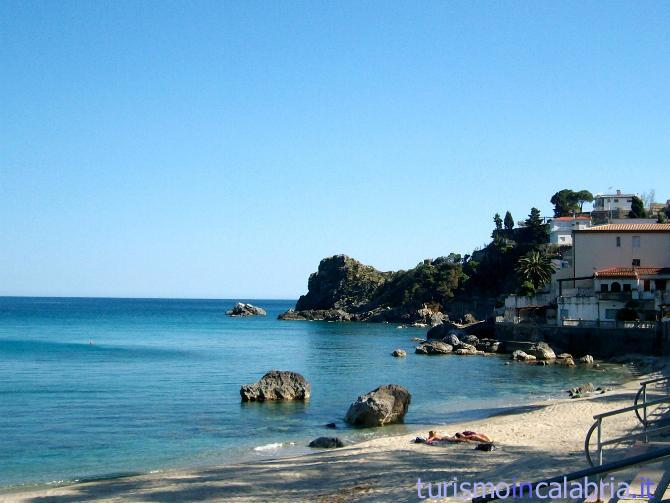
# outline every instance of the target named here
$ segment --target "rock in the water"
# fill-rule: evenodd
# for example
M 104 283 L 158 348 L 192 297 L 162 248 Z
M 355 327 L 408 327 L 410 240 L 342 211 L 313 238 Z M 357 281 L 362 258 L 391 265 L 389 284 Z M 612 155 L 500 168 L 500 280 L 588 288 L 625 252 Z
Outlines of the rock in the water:
M 399 385 L 391 384 L 382 386 L 360 397 L 349 407 L 345 417 L 345 421 L 350 424 L 358 426 L 370 427 L 402 422 L 411 402 L 411 395 L 407 389 Z
M 521 361 L 535 361 L 537 358 L 533 355 L 528 354 L 521 350 L 516 350 L 511 354 L 511 359 Z
M 427 340 L 415 337 L 410 340 L 413 342 L 417 342 L 422 343 L 427 342 L 425 341 Z
M 479 339 L 477 336 L 473 335 L 469 334 L 471 335 L 467 335 L 461 340 L 464 342 L 471 345 L 475 346 L 479 343 Z
M 556 357 L 555 353 L 551 347 L 547 343 L 543 342 L 537 342 L 532 346 L 530 350 L 535 357 L 539 360 L 554 360 Z
M 240 388 L 240 393 L 243 401 L 295 400 L 306 400 L 310 398 L 311 390 L 311 386 L 302 375 L 289 371 L 282 371 L 272 370 L 264 375 L 257 383 L 244 385 Z
M 448 335 L 442 339 L 442 342 L 444 342 L 453 346 L 457 346 L 461 344 L 461 342 L 459 338 L 456 334 L 450 334 Z
M 500 350 L 502 343 L 499 341 L 491 339 L 482 339 L 475 345 L 477 350 L 486 352 L 487 353 L 496 353 Z
M 452 352 L 453 348 L 451 345 L 444 342 L 438 341 L 429 341 L 421 344 L 415 348 L 415 353 L 420 354 L 434 355 L 437 354 L 447 354 Z
M 574 367 L 576 366 L 573 358 L 571 357 L 567 358 L 566 357 L 562 363 L 564 365 L 568 367 Z
M 475 355 L 479 352 L 475 349 L 459 348 L 454 351 L 454 354 L 459 355 Z
M 318 437 L 318 438 L 310 442 L 308 446 L 314 448 L 337 448 L 344 447 L 343 442 L 339 438 L 335 437 Z
M 571 359 L 573 358 L 571 354 L 567 353 L 562 353 L 557 356 L 557 359 L 562 359 L 571 358 Z
M 327 425 L 324 426 L 329 429 L 336 429 L 337 427 L 336 423 L 333 422 L 325 424 Z
M 474 315 L 470 313 L 466 313 L 463 318 L 463 323 L 468 325 L 470 324 L 477 323 L 477 321 L 478 321 Z
M 590 383 L 585 383 L 577 387 L 572 388 L 568 391 L 569 395 L 573 398 L 577 397 L 581 397 L 583 395 L 589 394 L 595 391 L 595 388 L 593 384 L 589 382 Z
M 255 306 L 251 304 L 243 303 L 237 303 L 232 309 L 227 311 L 226 315 L 236 317 L 241 316 L 264 316 L 267 314 L 265 310 L 259 307 Z
M 586 354 L 588 355 L 582 356 L 584 357 L 579 358 L 579 362 L 583 364 L 591 365 L 594 363 L 594 359 L 593 356 Z
M 457 338 L 462 335 L 464 337 L 466 334 L 460 326 L 448 320 L 444 320 L 441 324 L 432 327 L 427 333 L 427 339 L 431 340 L 432 339 L 443 340 L 447 337 L 453 335 Z
M 463 350 L 467 351 L 471 353 L 475 353 L 477 350 L 475 346 L 471 344 L 460 342 L 460 343 L 453 346 L 454 350 Z
M 395 349 L 392 353 L 392 356 L 397 357 L 405 357 L 406 355 L 406 351 L 398 348 L 399 349 Z

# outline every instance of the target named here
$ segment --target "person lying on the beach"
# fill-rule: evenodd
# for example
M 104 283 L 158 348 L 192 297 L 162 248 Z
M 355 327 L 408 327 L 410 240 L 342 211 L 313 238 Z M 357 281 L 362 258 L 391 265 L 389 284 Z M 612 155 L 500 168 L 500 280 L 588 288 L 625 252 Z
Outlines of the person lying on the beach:
M 439 435 L 434 431 L 429 431 L 429 436 L 425 443 L 430 445 L 437 442 L 475 442 L 492 443 L 493 441 L 487 435 L 467 430 L 462 432 L 458 432 L 453 436 L 443 436 Z

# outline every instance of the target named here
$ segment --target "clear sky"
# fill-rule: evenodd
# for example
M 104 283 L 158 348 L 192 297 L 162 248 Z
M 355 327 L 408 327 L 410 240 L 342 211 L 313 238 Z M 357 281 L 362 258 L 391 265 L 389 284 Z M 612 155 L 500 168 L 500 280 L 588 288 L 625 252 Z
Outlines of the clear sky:
M 509 209 L 518 221 L 535 205 L 548 215 L 552 193 L 565 187 L 602 192 L 611 187 L 641 193 L 655 188 L 658 200 L 670 199 L 670 2 L 631 1 L 525 2 L 255 1 L 220 2 L 115 1 L 41 2 L 4 0 L 0 10 L 0 295 L 40 295 L 293 298 L 306 291 L 307 276 L 324 256 L 343 252 L 384 270 L 412 267 L 423 258 L 470 251 L 488 241 L 494 213 Z

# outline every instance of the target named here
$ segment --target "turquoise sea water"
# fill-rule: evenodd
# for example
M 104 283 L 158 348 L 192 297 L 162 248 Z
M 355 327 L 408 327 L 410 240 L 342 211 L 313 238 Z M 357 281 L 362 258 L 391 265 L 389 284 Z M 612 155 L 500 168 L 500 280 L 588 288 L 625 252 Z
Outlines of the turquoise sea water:
M 598 384 L 622 382 L 627 376 L 623 370 L 611 369 L 607 372 L 516 364 L 504 366 L 505 357 L 427 357 L 413 354 L 412 337 L 424 337 L 426 329 L 398 329 L 395 325 L 278 321 L 275 316 L 293 305 L 295 301 L 247 300 L 268 310 L 268 317 L 230 318 L 224 315 L 233 300 L 164 300 L 44 298 L 0 298 L 0 487 L 73 480 L 126 473 L 199 466 L 309 452 L 306 443 L 317 436 L 334 433 L 322 426 L 330 421 L 338 422 L 338 435 L 353 442 L 374 435 L 399 433 L 426 424 L 438 424 L 487 415 L 500 408 L 563 395 L 562 390 L 589 380 Z M 350 403 L 359 395 L 385 383 L 400 383 L 412 391 L 412 403 L 404 425 L 368 430 L 348 429 L 341 421 Z M 312 399 L 307 403 L 240 403 L 239 385 L 255 381 L 271 368 L 301 372 L 312 384 Z M 394 359 L 389 354 L 396 346 L 409 351 L 406 359 Z

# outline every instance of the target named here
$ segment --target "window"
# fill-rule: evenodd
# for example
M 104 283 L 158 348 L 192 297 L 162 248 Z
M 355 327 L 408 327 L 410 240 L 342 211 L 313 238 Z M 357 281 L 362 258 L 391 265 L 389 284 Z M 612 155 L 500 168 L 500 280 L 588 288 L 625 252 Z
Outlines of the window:
M 617 309 L 606 309 L 605 312 L 605 318 L 609 320 L 615 320 L 617 315 Z
M 619 199 L 614 199 L 614 202 L 617 203 L 619 202 Z
M 640 266 L 641 264 L 641 263 L 640 259 L 633 259 L 632 262 L 632 266 Z
M 561 318 L 564 319 L 568 318 L 569 316 L 569 310 L 567 309 L 561 309 Z
M 603 293 L 607 293 L 609 289 L 609 288 L 608 284 L 604 283 L 602 283 L 601 286 L 601 292 Z
M 616 247 L 620 247 L 621 245 L 621 237 L 617 236 L 616 239 Z
M 632 239 L 632 244 L 633 248 L 640 248 L 640 236 L 633 236 Z
M 649 279 L 645 279 L 644 281 L 643 279 L 643 288 L 645 292 L 650 292 L 651 290 L 651 282 Z
M 621 284 L 615 281 L 611 285 L 611 292 L 613 292 L 617 293 L 621 292 Z
M 665 279 L 656 279 L 655 282 L 655 289 L 658 291 L 665 291 L 666 289 L 667 284 L 667 280 Z
M 559 238 L 561 242 L 565 242 L 566 237 L 564 236 L 560 236 L 560 238 Z

